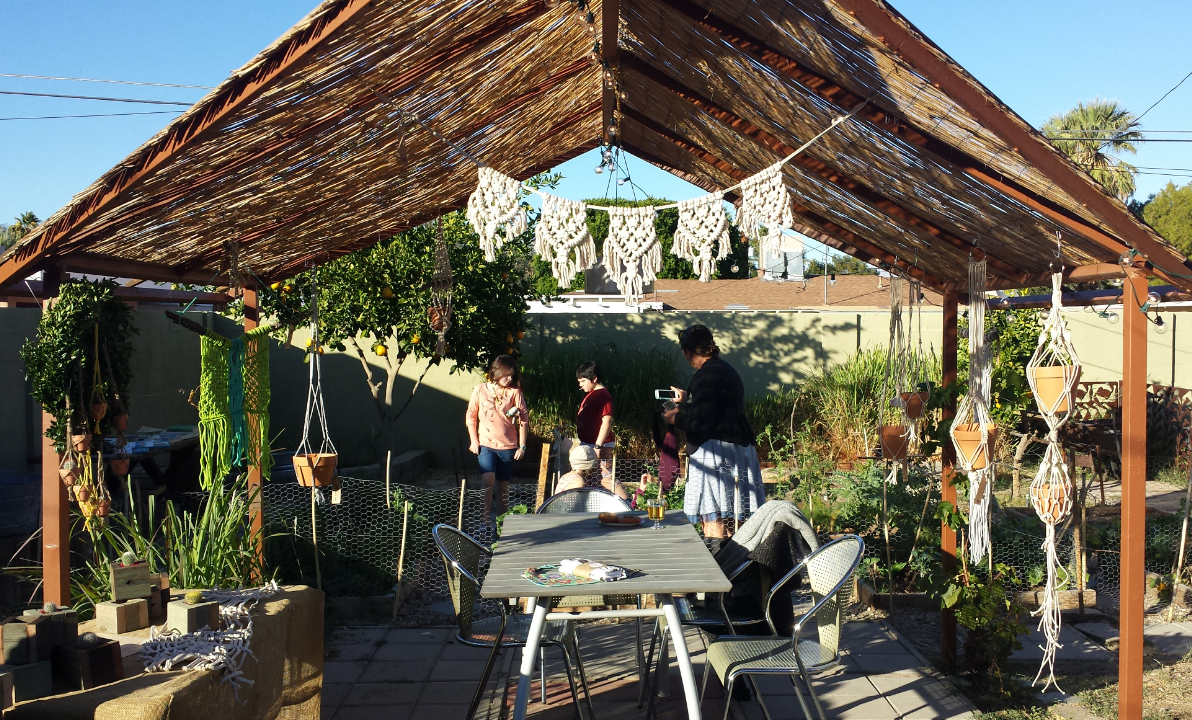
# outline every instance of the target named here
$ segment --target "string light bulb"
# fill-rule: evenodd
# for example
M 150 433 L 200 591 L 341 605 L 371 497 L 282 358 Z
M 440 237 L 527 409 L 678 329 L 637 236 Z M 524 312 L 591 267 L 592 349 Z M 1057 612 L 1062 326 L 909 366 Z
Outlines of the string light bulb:
M 1118 313 L 1114 312 L 1110 312 L 1106 315 L 1106 319 L 1109 324 L 1116 324 L 1119 318 Z
M 1161 316 L 1156 315 L 1155 321 L 1154 322 L 1156 333 L 1161 335 L 1166 334 L 1168 329 L 1166 325 Z

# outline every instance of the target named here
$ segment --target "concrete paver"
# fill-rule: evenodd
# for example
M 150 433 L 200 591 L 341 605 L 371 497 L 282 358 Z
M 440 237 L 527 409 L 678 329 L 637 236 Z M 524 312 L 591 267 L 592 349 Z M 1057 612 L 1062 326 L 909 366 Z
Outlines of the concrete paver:
M 1110 648 L 1114 648 L 1119 641 L 1119 630 L 1108 623 L 1102 622 L 1096 623 L 1081 623 L 1073 626 L 1076 630 L 1105 645 Z
M 1178 623 L 1165 623 L 1145 626 L 1144 633 L 1145 639 L 1165 654 L 1181 656 L 1188 654 L 1192 649 L 1192 622 L 1182 622 Z
M 1113 653 L 1091 641 L 1082 633 L 1072 627 L 1062 626 L 1059 641 L 1061 646 L 1056 653 L 1056 661 L 1071 660 L 1107 660 L 1114 657 Z M 1041 646 L 1046 646 L 1045 636 L 1035 627 L 1031 625 L 1029 637 L 1021 637 L 1022 649 L 1015 651 L 1011 656 L 1011 661 L 1038 662 L 1042 660 L 1044 652 Z

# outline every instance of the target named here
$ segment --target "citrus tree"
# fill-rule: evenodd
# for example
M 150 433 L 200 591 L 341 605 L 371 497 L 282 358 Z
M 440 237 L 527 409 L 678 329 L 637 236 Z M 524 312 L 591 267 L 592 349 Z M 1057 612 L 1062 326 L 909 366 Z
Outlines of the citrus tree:
M 373 400 L 379 424 L 374 429 L 374 442 L 381 457 L 391 445 L 396 424 L 431 367 L 449 361 L 453 373 L 485 368 L 497 354 L 518 354 L 526 326 L 527 298 L 534 296 L 531 257 L 532 229 L 504 247 L 494 263 L 485 263 L 477 236 L 460 211 L 440 218 L 453 272 L 451 328 L 447 331 L 444 355 L 436 354 L 437 334 L 431 326 L 430 310 L 436 229 L 434 223 L 420 226 L 269 287 L 261 293 L 261 309 L 282 323 L 311 316 L 312 276 L 316 274 L 321 348 L 309 346 L 308 351 L 319 352 L 329 348 L 357 357 Z M 398 397 L 397 380 L 404 363 L 411 357 L 429 362 L 408 395 Z

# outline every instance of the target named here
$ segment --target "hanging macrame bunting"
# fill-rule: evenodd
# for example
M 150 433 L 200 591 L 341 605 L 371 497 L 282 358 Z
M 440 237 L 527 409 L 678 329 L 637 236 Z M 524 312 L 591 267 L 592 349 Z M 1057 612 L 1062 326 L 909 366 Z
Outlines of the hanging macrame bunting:
M 587 208 L 585 203 L 573 201 L 542 193 L 541 215 L 535 227 L 535 253 L 551 265 L 552 273 L 561 288 L 569 287 L 578 273 L 593 267 L 596 263 L 596 248 L 587 226 Z
M 741 182 L 742 203 L 738 219 L 741 232 L 747 237 L 760 241 L 760 255 L 779 253 L 781 245 L 782 228 L 790 229 L 795 224 L 791 199 L 786 187 L 783 175 L 783 163 L 779 162 Z M 760 230 L 764 227 L 766 232 Z
M 428 318 L 431 328 L 437 333 L 438 337 L 435 354 L 442 358 L 446 353 L 446 334 L 452 325 L 452 270 L 441 219 L 436 224 L 435 257 L 435 269 L 431 284 L 431 305 L 428 311 Z
M 1061 573 L 1067 574 L 1058 562 L 1054 527 L 1067 517 L 1073 505 L 1073 487 L 1057 433 L 1068 419 L 1074 405 L 1073 390 L 1080 377 L 1081 366 L 1061 312 L 1062 270 L 1052 274 L 1052 305 L 1040 334 L 1036 350 L 1027 366 L 1028 382 L 1049 430 L 1045 454 L 1030 487 L 1031 503 L 1046 527 L 1046 536 L 1042 547 L 1046 554 L 1047 578 L 1042 601 L 1035 614 L 1040 616 L 1039 628 L 1047 640 L 1043 659 L 1034 682 L 1038 682 L 1045 670 L 1049 673 L 1043 690 L 1053 684 L 1059 689 L 1054 674 L 1055 653 L 1060 646 L 1061 612 L 1057 589 L 1062 583 L 1057 576 Z M 1082 579 L 1077 584 L 1078 591 L 1085 587 Z
M 652 206 L 637 207 L 613 207 L 609 209 L 610 220 L 608 236 L 604 244 L 604 264 L 608 273 L 624 296 L 627 305 L 635 305 L 643 294 L 645 286 L 654 281 L 661 268 L 661 249 L 656 236 L 655 225 L 656 209 Z
M 470 197 L 467 206 L 467 219 L 479 235 L 486 262 L 494 262 L 497 250 L 507 241 L 511 241 L 527 229 L 527 216 L 520 204 L 521 182 L 488 167 L 481 166 L 478 170 L 479 176 L 477 188 Z M 500 238 L 499 231 L 503 225 L 505 234 L 504 239 Z
M 968 329 L 969 355 L 968 393 L 961 402 L 950 430 L 959 461 L 969 477 L 969 547 L 971 560 L 978 564 L 986 555 L 989 548 L 989 511 L 994 473 L 994 451 L 997 430 L 988 410 L 991 393 L 992 346 L 986 343 L 984 318 L 986 306 L 986 261 L 969 261 L 969 325 Z
M 260 468 L 263 479 L 268 479 L 272 463 L 269 435 L 268 405 L 270 400 L 268 332 L 271 326 L 261 326 L 232 341 L 209 332 L 201 336 L 201 381 L 199 402 L 200 480 L 204 490 L 223 479 L 234 467 L 246 465 Z
M 729 219 L 724 207 L 723 192 L 717 192 L 693 199 L 678 201 L 678 223 L 671 252 L 676 256 L 692 262 L 701 282 L 710 282 L 717 261 L 726 257 L 730 247 Z

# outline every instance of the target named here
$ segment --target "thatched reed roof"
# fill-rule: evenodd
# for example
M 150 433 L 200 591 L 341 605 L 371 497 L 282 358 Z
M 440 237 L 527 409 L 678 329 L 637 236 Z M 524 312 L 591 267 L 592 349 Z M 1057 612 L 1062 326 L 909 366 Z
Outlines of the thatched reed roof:
M 572 2 L 548 6 L 541 0 L 329 0 L 0 258 L 0 287 L 50 263 L 71 270 L 206 283 L 220 275 L 233 254 L 262 279 L 280 278 L 463 206 L 476 181 L 475 167 L 426 128 L 504 173 L 525 178 L 596 146 L 615 120 L 624 149 L 708 189 L 728 186 L 769 165 L 863 101 L 865 108 L 790 163 L 786 174 L 804 233 L 865 260 L 903 269 L 937 288 L 964 286 L 968 255 L 987 255 L 994 288 L 1038 284 L 1054 259 L 1055 232 L 1061 232 L 1063 263 L 1085 279 L 1120 275 L 1119 257 L 1131 247 L 1171 282 L 1190 290 L 1191 265 L 881 0 L 592 0 L 601 35 L 593 39 Z M 602 63 L 591 58 L 594 39 L 602 40 L 601 59 L 619 80 L 624 100 L 605 87 Z M 402 121 L 409 112 L 425 125 Z

